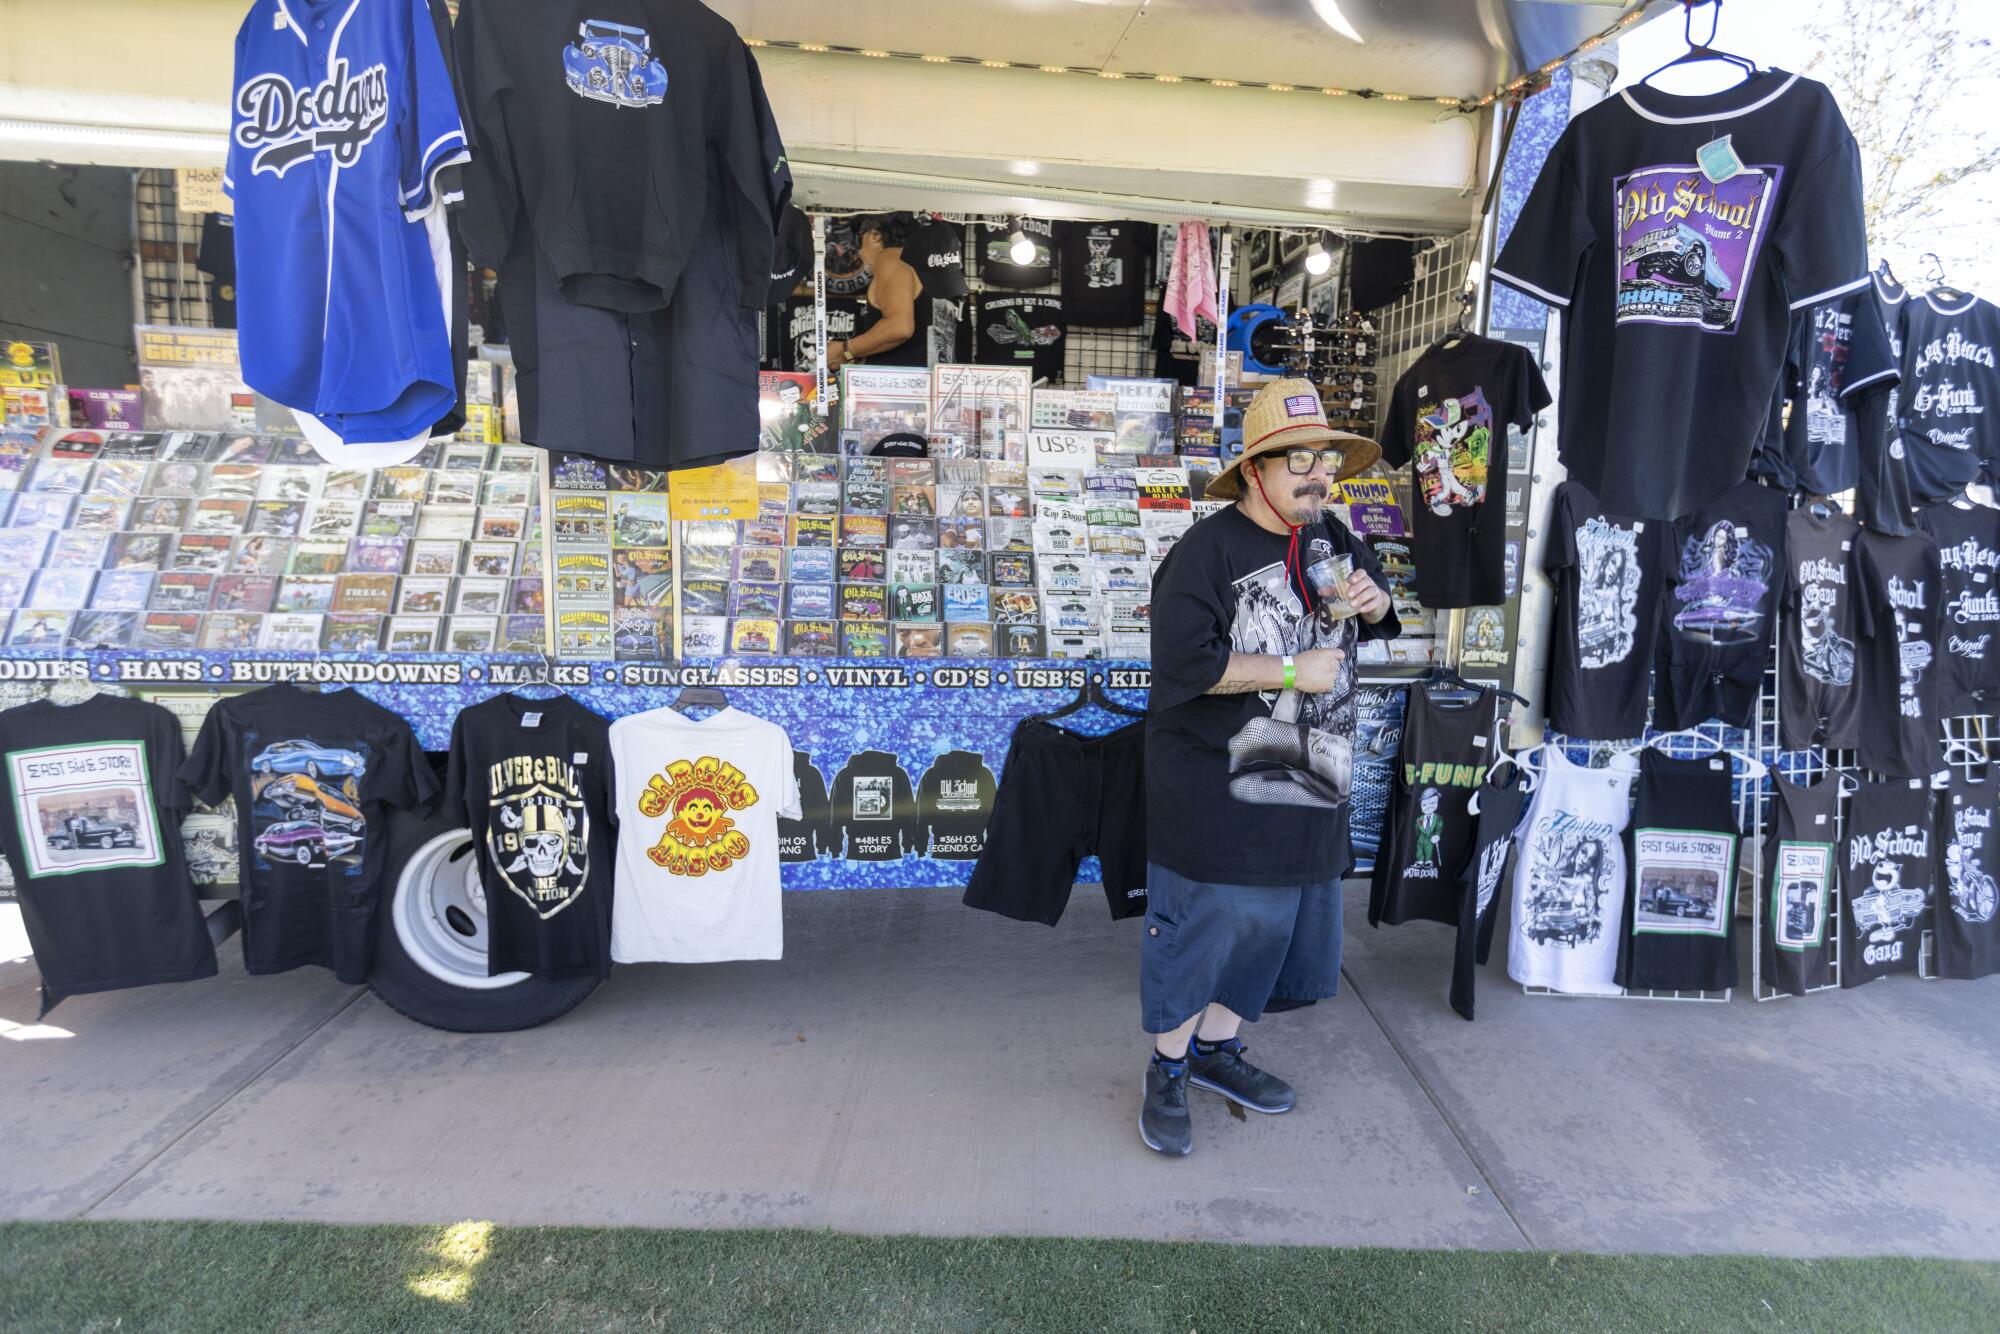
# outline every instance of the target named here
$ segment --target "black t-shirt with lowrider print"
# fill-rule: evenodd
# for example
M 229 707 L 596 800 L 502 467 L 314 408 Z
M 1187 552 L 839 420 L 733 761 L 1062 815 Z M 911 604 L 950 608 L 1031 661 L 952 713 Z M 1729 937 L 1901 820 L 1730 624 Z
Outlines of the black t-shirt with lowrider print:
M 209 713 L 180 777 L 198 799 L 212 806 L 233 795 L 238 815 L 246 970 L 253 974 L 277 973 L 309 963 L 329 967 L 343 983 L 364 983 L 372 965 L 376 912 L 386 859 L 386 810 L 421 806 L 437 792 L 438 783 L 406 720 L 348 688 L 321 694 L 277 684 L 220 702 Z
M 1232 505 L 1190 527 L 1162 563 L 1153 584 L 1152 683 L 1147 730 L 1148 859 L 1191 879 L 1220 884 L 1297 886 L 1339 878 L 1353 865 L 1348 823 L 1356 707 L 1356 647 L 1362 638 L 1392 638 L 1400 628 L 1393 613 L 1371 626 L 1356 616 L 1330 622 L 1306 611 L 1302 592 L 1286 571 L 1288 537 L 1267 532 Z M 1322 647 L 1346 652 L 1334 690 L 1316 696 L 1295 692 L 1207 694 L 1223 678 L 1231 653 L 1293 656 Z M 1386 580 L 1366 545 L 1335 520 L 1323 520 L 1300 533 L 1304 567 L 1344 554 L 1386 590 Z

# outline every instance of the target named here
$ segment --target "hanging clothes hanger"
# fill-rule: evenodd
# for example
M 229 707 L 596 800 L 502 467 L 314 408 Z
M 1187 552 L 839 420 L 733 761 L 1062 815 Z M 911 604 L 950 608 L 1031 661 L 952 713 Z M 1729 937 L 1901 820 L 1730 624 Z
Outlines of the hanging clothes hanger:
M 1669 69 L 1681 66 L 1714 61 L 1730 64 L 1742 69 L 1745 80 L 1762 72 L 1756 64 L 1747 58 L 1721 49 L 1713 45 L 1720 23 L 1721 0 L 1704 0 L 1715 8 L 1707 41 L 1696 43 L 1692 31 L 1693 13 L 1697 0 L 1684 0 L 1684 34 L 1688 50 L 1642 77 L 1638 82 L 1648 86 L 1654 78 Z
M 1093 705 L 1113 714 L 1134 718 L 1144 718 L 1146 712 L 1121 703 L 1110 697 L 1096 673 L 1086 672 L 1075 696 L 1070 702 L 1056 709 L 1030 715 L 1022 720 L 1046 723 L 1074 715 Z
M 1512 701 L 1526 707 L 1529 702 L 1524 696 L 1496 685 L 1489 685 L 1468 680 L 1455 670 L 1442 664 L 1434 663 L 1424 675 L 1415 679 L 1412 684 L 1426 688 L 1443 685 L 1474 692 L 1490 690 L 1500 698 Z
M 705 686 L 685 686 L 668 707 L 684 714 L 691 708 L 712 708 L 719 711 L 730 707 L 729 699 L 721 689 Z
M 1947 284 L 1945 268 L 1941 259 L 1935 252 L 1926 252 L 1920 257 L 1928 263 L 1927 280 L 1930 284 L 1930 291 L 1926 294 L 1953 303 L 1969 299 L 1971 294 Z
M 1887 258 L 1883 257 L 1878 262 L 1875 272 L 1883 278 L 1890 284 L 1897 287 L 1902 287 L 1901 283 L 1897 278 Z
M 1741 762 L 1744 767 L 1745 776 L 1753 781 L 1759 780 L 1769 775 L 1769 766 L 1762 760 L 1746 752 L 1725 746 L 1713 737 L 1693 727 L 1656 735 L 1626 753 L 1635 753 L 1639 750 L 1660 749 L 1663 742 L 1690 740 L 1712 743 L 1713 748 L 1708 755 L 1727 755 Z

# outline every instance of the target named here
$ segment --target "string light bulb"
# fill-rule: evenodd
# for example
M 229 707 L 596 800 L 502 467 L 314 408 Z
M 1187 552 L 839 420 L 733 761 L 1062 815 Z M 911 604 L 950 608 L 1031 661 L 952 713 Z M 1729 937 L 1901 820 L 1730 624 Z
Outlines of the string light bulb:
M 1332 267 L 1332 257 L 1320 240 L 1316 239 L 1310 245 L 1304 261 L 1305 272 L 1315 277 L 1324 276 Z
M 1036 257 L 1036 247 L 1018 225 L 1010 234 L 1009 257 L 1015 265 L 1024 267 L 1033 263 Z

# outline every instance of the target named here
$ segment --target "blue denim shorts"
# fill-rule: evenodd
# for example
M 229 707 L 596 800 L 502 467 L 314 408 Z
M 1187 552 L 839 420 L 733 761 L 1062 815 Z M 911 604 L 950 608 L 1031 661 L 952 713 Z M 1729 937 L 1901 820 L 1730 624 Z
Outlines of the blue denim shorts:
M 1145 1032 L 1172 1032 L 1211 1002 L 1218 1002 L 1248 1021 L 1258 1019 L 1272 999 L 1317 1000 L 1337 995 L 1342 943 L 1342 891 L 1339 879 L 1297 887 L 1244 886 L 1193 881 L 1157 864 L 1148 864 L 1148 902 L 1141 965 L 1141 1000 Z

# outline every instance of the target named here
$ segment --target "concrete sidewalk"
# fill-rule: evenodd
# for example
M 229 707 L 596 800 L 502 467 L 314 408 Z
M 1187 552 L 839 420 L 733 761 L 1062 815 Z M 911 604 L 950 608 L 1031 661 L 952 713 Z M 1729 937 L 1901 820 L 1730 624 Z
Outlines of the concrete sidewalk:
M 1372 932 L 1351 893 L 1346 991 L 1336 1001 L 1268 1020 L 1248 1032 L 1257 1056 L 1302 1089 L 1294 1114 L 1246 1118 L 1198 1092 L 1196 1153 L 1168 1162 L 1143 1149 L 1134 1128 L 1145 1043 L 1136 1031 L 1137 922 L 1108 923 L 1096 890 L 1081 890 L 1058 930 L 1009 923 L 960 908 L 955 893 L 858 891 L 789 896 L 784 963 L 623 969 L 576 1013 L 541 1031 L 471 1038 L 422 1029 L 320 971 L 248 979 L 233 941 L 215 981 L 65 1001 L 39 1038 L 1 1043 L 0 1119 L 11 1128 L 0 1177 L 0 1217 L 200 1218 L 823 1227 L 879 1232 L 1064 1234 L 1320 1244 L 2000 1257 L 2000 1163 L 1978 1148 L 2000 1137 L 2000 984 L 1891 983 L 1763 1006 L 1529 999 L 1488 968 L 1475 1025 L 1444 1006 L 1452 933 L 1422 924 Z M 32 963 L 0 964 L 0 1021 L 30 1024 L 36 1005 Z

